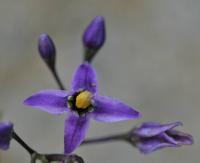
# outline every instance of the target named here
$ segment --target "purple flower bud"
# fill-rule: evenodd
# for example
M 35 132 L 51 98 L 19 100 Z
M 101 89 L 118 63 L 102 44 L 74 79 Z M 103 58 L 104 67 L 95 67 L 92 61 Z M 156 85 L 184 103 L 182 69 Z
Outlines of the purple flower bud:
M 193 144 L 193 139 L 191 135 L 172 129 L 178 126 L 182 125 L 182 123 L 181 122 L 177 122 L 168 124 L 162 124 L 164 125 L 154 122 L 145 122 L 138 128 L 134 128 L 131 134 L 132 140 L 130 140 L 134 146 L 136 146 L 142 153 L 147 154 L 162 148 L 169 147 L 179 147 L 182 145 L 189 145 Z
M 4 122 L 0 122 L 0 149 L 5 150 L 7 150 L 9 148 L 11 137 L 12 139 L 13 124 L 10 122 L 6 123 Z
M 103 17 L 101 16 L 96 16 L 88 26 L 85 31 L 83 35 L 83 43 L 86 50 L 86 53 L 90 53 L 90 57 L 93 57 L 96 52 L 102 47 L 105 41 L 106 34 L 105 29 L 105 21 Z
M 56 49 L 54 44 L 52 40 L 48 34 L 44 33 L 43 33 L 39 36 L 38 43 L 38 49 L 41 56 L 48 65 L 49 66 L 54 67 L 55 61 Z

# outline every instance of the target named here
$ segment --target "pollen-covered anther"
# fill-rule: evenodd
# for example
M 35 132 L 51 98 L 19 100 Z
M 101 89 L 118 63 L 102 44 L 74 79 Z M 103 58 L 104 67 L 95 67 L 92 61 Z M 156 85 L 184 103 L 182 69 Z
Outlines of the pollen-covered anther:
M 91 104 L 92 101 L 91 100 L 92 94 L 88 91 L 84 91 L 80 93 L 76 98 L 76 107 L 80 109 L 84 109 L 88 108 Z

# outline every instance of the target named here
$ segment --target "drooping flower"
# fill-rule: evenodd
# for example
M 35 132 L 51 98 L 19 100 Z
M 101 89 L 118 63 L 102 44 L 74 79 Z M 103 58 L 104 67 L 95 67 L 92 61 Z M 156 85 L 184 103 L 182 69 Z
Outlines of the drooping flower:
M 0 149 L 5 150 L 7 150 L 9 147 L 12 136 L 13 128 L 13 124 L 10 122 L 4 123 L 6 122 L 0 122 Z
M 103 45 L 105 41 L 106 37 L 106 35 L 105 22 L 104 17 L 100 16 L 96 16 L 87 27 L 84 33 L 82 38 L 84 47 L 85 49 L 85 61 L 86 61 L 90 62 L 93 58 L 97 52 Z
M 146 122 L 142 124 L 141 127 L 133 129 L 132 133 L 133 141 L 133 145 L 134 145 L 139 149 L 141 153 L 148 154 L 157 150 L 160 149 L 167 147 L 179 147 L 182 145 L 189 145 L 193 144 L 193 139 L 191 135 L 184 133 L 180 131 L 174 130 L 175 127 L 182 125 L 182 123 L 180 122 L 176 122 L 168 124 L 160 124 L 156 122 Z
M 120 101 L 116 99 L 110 97 L 102 96 L 98 95 L 97 86 L 97 82 L 96 73 L 93 67 L 87 62 L 85 62 L 78 67 L 73 76 L 71 87 L 71 91 L 55 90 L 44 90 L 37 93 L 26 99 L 23 104 L 25 104 L 49 113 L 52 114 L 60 114 L 68 111 L 68 117 L 65 122 L 64 140 L 65 150 L 66 154 L 72 153 L 81 143 L 84 139 L 88 128 L 90 119 L 92 118 L 98 121 L 107 122 L 113 122 L 133 119 L 138 117 L 141 115 L 136 110 Z
M 38 43 L 38 50 L 40 54 L 40 55 L 42 58 L 51 69 L 53 69 L 55 64 L 55 61 L 56 49 L 53 41 L 49 35 L 45 33 L 43 33 L 39 36 Z

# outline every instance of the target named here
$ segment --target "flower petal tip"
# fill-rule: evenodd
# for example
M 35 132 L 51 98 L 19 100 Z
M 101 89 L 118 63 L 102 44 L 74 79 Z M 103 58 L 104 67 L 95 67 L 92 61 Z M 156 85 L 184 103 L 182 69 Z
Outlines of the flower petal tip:
M 29 98 L 26 98 L 23 102 L 24 105 L 31 106 L 31 99 L 30 101 L 31 97 L 27 97 Z
M 183 126 L 183 123 L 181 121 L 177 121 L 173 123 L 175 124 L 173 125 L 179 126 Z
M 135 114 L 134 112 L 134 118 L 141 118 L 142 116 L 142 114 L 138 111 L 134 110 Z
M 194 140 L 193 136 L 188 134 L 188 141 L 184 144 L 187 145 L 193 145 L 194 144 Z

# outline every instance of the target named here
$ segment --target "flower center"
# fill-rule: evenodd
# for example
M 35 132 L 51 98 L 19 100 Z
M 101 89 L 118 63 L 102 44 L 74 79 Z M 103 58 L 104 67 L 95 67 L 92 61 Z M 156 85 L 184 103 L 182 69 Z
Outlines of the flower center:
M 86 90 L 82 90 L 78 92 L 76 92 L 71 96 L 69 96 L 67 101 L 68 105 L 69 108 L 79 114 L 80 116 L 93 111 L 93 110 L 92 93 Z
M 82 92 L 81 92 L 77 95 L 76 100 L 76 107 L 80 109 L 87 109 L 91 104 L 91 98 L 92 94 L 88 91 L 84 91 Z

